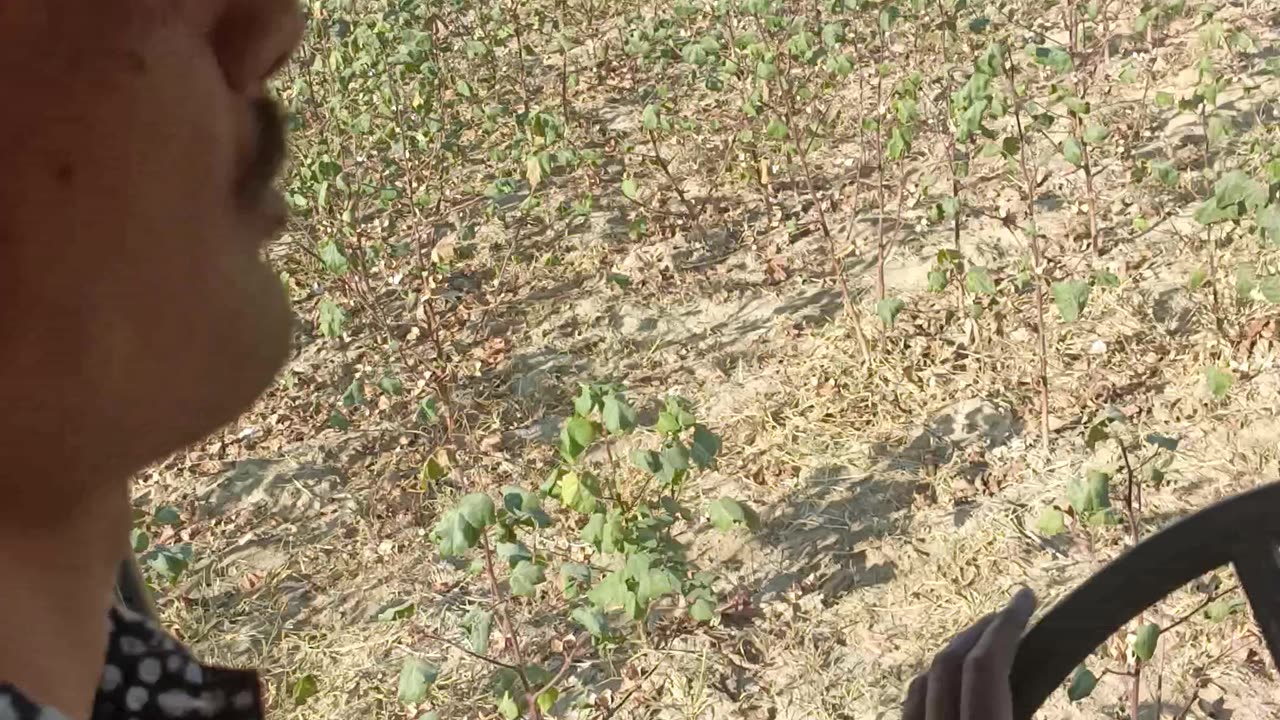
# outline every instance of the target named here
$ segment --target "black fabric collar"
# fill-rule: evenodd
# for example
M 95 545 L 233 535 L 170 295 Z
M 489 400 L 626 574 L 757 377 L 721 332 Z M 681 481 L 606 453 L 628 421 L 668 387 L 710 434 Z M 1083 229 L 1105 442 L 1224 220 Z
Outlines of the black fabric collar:
M 92 720 L 175 720 L 186 718 L 205 720 L 263 720 L 261 684 L 257 673 L 207 666 L 198 663 L 184 647 L 145 617 L 122 608 L 111 610 L 109 644 L 99 687 L 95 698 Z M 0 684 L 0 720 L 66 720 L 66 716 L 58 711 L 32 703 L 13 685 Z

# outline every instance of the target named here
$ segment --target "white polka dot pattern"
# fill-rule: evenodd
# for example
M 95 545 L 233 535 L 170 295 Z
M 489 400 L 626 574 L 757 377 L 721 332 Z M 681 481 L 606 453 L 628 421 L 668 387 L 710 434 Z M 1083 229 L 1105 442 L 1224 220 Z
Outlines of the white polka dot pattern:
M 111 612 L 111 635 L 91 720 L 262 720 L 262 709 L 259 679 L 256 673 L 201 666 L 171 637 L 142 616 L 122 608 Z M 0 682 L 0 720 L 67 720 L 66 716 L 56 710 L 33 703 L 14 687 Z

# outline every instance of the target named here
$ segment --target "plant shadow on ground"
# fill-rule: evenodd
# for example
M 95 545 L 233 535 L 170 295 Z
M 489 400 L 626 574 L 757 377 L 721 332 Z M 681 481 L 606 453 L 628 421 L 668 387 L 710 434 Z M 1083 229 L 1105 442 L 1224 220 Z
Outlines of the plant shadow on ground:
M 253 528 L 241 541 L 194 567 L 200 580 L 199 604 L 241 618 L 234 635 L 247 644 L 243 650 L 257 655 L 285 631 L 298 631 L 320 621 L 315 613 L 336 610 L 348 615 L 355 607 L 336 608 L 361 602 L 357 594 L 346 593 L 341 597 L 330 597 L 322 583 L 305 570 L 311 563 L 299 561 L 309 553 L 302 548 L 320 548 L 340 543 L 352 514 L 359 512 L 358 503 L 347 490 L 347 474 L 335 463 L 247 459 L 212 478 L 196 489 L 204 520 L 217 523 L 233 518 L 239 522 L 249 519 Z
M 797 325 L 819 325 L 830 321 L 841 309 L 840 293 L 831 288 L 809 287 L 781 299 L 754 288 L 744 288 L 741 297 L 721 303 L 688 303 L 673 308 L 623 301 L 600 309 L 601 315 L 584 323 L 575 321 L 555 329 L 545 344 L 514 353 L 506 362 L 485 373 L 479 380 L 488 386 L 505 388 L 510 394 L 535 406 L 568 409 L 566 387 L 573 378 L 603 380 L 616 374 L 616 368 L 598 368 L 588 352 L 593 346 L 615 342 L 626 348 L 622 361 L 645 357 L 663 362 L 663 370 L 644 373 L 655 383 L 677 382 L 680 377 L 695 372 L 694 365 L 705 362 L 724 369 L 759 350 L 759 342 L 782 320 Z M 547 430 L 536 435 L 543 440 L 553 436 Z M 576 294 L 569 290 L 565 301 Z
M 897 573 L 897 564 L 874 549 L 877 540 L 906 528 L 912 517 L 913 497 L 922 484 L 932 483 L 933 468 L 951 463 L 963 448 L 979 445 L 987 449 L 999 447 L 1021 432 L 1020 422 L 988 402 L 959 402 L 952 411 L 943 413 L 904 444 L 882 443 L 872 447 L 876 465 L 869 471 L 861 471 L 845 465 L 823 465 L 812 471 L 772 516 L 763 534 L 765 544 L 775 554 L 777 571 L 757 584 L 762 599 L 799 587 L 820 592 L 828 605 L 851 591 L 892 581 Z M 960 474 L 981 472 L 980 467 L 959 468 Z M 961 509 L 957 509 L 957 524 L 962 522 Z

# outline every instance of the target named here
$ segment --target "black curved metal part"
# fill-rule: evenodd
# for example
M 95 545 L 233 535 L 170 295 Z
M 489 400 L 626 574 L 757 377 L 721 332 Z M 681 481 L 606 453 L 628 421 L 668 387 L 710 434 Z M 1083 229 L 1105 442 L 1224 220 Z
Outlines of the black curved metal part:
M 1058 603 L 1024 636 L 1017 653 L 1011 675 L 1015 719 L 1030 720 L 1037 709 L 1094 650 L 1145 609 L 1206 572 L 1230 563 L 1234 565 L 1274 660 L 1280 662 L 1280 554 L 1277 550 L 1277 539 L 1280 535 L 1280 483 L 1273 483 L 1219 503 L 1169 527 L 1129 550 Z

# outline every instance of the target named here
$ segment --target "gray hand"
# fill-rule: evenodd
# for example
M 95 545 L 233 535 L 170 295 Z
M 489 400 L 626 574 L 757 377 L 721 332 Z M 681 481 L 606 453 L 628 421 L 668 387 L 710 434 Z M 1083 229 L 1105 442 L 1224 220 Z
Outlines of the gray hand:
M 909 688 L 903 708 L 903 720 L 1013 720 L 1009 677 L 1015 653 L 1026 626 L 1036 606 L 1034 594 L 1028 589 L 1019 591 L 1002 611 L 988 615 L 954 638 L 935 658 L 929 670 L 915 678 Z

